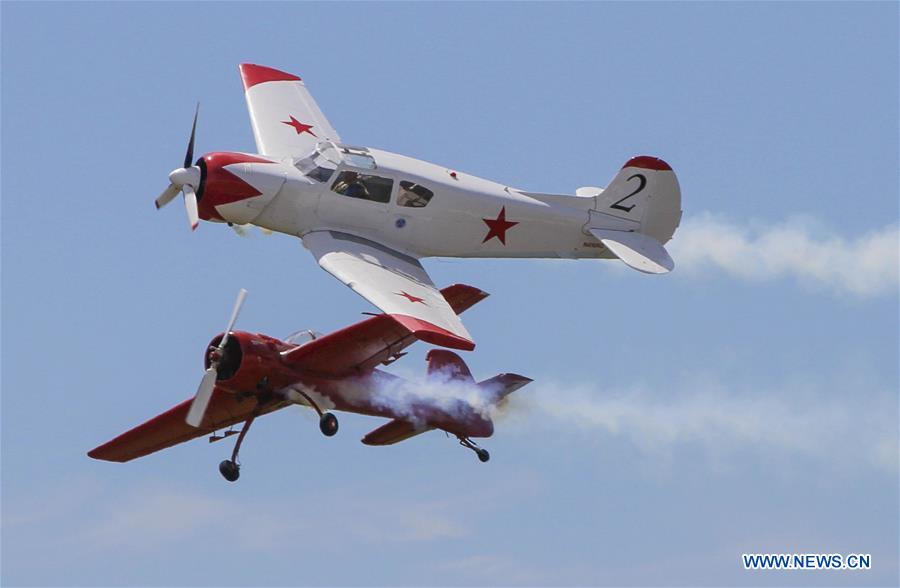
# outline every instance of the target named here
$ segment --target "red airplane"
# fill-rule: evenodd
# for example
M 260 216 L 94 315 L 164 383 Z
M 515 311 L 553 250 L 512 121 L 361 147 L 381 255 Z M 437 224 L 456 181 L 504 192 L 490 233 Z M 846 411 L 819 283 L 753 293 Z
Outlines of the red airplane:
M 227 481 L 236 481 L 241 473 L 237 454 L 254 419 L 293 404 L 309 406 L 318 412 L 322 434 L 332 436 L 338 431 L 338 421 L 332 409 L 393 419 L 366 435 L 361 441 L 368 445 L 390 445 L 436 428 L 456 436 L 461 445 L 474 451 L 481 462 L 489 461 L 489 453 L 471 440 L 493 435 L 492 410 L 510 394 L 533 380 L 516 374 L 501 374 L 476 384 L 465 362 L 451 350 L 433 349 L 428 354 L 428 377 L 423 385 L 412 383 L 375 368 L 392 363 L 406 354 L 403 350 L 417 340 L 409 329 L 388 315 L 377 315 L 324 336 L 308 331 L 296 334 L 284 341 L 264 335 L 232 330 L 247 291 L 241 290 L 226 331 L 213 338 L 204 355 L 206 372 L 195 396 L 90 451 L 87 456 L 100 460 L 126 462 L 209 433 L 211 442 L 239 434 L 230 459 L 222 461 L 218 468 Z M 456 314 L 460 314 L 489 295 L 474 287 L 457 284 L 440 291 Z M 243 422 L 240 433 L 230 427 Z M 229 427 L 221 435 L 214 432 Z

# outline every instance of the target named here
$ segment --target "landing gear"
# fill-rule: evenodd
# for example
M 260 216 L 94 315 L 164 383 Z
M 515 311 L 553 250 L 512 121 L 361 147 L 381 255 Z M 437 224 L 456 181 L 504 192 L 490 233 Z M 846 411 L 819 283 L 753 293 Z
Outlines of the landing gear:
M 337 417 L 333 413 L 324 411 L 319 406 L 311 396 L 301 389 L 296 388 L 292 388 L 285 393 L 285 399 L 298 404 L 304 404 L 299 400 L 301 398 L 316 411 L 320 418 L 319 425 L 321 432 L 326 436 L 330 437 L 335 435 L 338 431 L 339 426 Z
M 258 414 L 254 412 L 250 416 L 246 421 L 239 434 L 230 460 L 223 460 L 219 465 L 219 470 L 221 474 L 227 481 L 232 482 L 237 481 L 240 475 L 240 465 L 238 461 L 238 456 L 241 445 L 249 429 Z
M 223 460 L 219 465 L 219 470 L 221 474 L 227 481 L 232 482 L 237 481 L 240 475 L 240 466 L 236 462 L 229 460 Z
M 459 444 L 474 451 L 479 460 L 483 463 L 488 462 L 490 458 L 489 452 L 485 449 L 481 448 L 467 437 L 458 436 Z
M 326 436 L 330 437 L 335 435 L 338 431 L 339 425 L 337 417 L 332 412 L 326 412 L 321 415 L 319 424 L 321 432 Z

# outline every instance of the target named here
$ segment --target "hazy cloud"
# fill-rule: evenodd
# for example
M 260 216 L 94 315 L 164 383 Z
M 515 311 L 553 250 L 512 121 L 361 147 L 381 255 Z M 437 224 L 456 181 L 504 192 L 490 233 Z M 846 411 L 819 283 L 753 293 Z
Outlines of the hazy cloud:
M 438 501 L 402 501 L 389 497 L 366 494 L 363 501 L 339 493 L 315 499 L 316 508 L 312 511 L 304 504 L 286 500 L 264 505 L 244 503 L 171 488 L 145 487 L 128 492 L 112 502 L 87 525 L 80 536 L 84 543 L 101 550 L 115 545 L 141 549 L 198 535 L 227 535 L 232 527 L 242 530 L 236 539 L 244 548 L 262 551 L 275 548 L 302 535 L 315 533 L 318 542 L 338 546 L 350 543 L 416 543 L 463 536 L 466 532 L 456 515 L 460 505 Z
M 676 271 L 685 274 L 696 274 L 715 269 L 739 278 L 750 280 L 764 280 L 791 277 L 807 283 L 824 286 L 836 291 L 861 296 L 872 296 L 896 292 L 898 288 L 900 257 L 900 232 L 896 223 L 858 236 L 849 236 L 822 229 L 809 220 L 793 219 L 767 225 L 737 224 L 708 212 L 685 219 L 668 247 L 676 261 Z

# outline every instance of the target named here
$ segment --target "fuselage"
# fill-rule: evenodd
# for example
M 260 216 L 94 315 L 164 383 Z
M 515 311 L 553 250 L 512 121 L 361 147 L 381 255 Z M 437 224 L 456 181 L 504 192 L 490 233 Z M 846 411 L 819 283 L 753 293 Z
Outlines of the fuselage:
M 493 433 L 493 424 L 486 411 L 488 407 L 476 405 L 462 398 L 444 397 L 439 398 L 419 393 L 422 386 L 378 369 L 372 369 L 351 376 L 339 377 L 327 376 L 308 370 L 298 369 L 282 359 L 283 355 L 301 346 L 261 334 L 238 331 L 233 331 L 230 337 L 219 366 L 217 387 L 224 391 L 241 396 L 252 396 L 266 389 L 277 393 L 297 404 L 316 406 L 322 410 L 338 410 L 379 417 L 406 419 L 420 426 L 437 427 L 463 436 L 488 437 Z M 221 333 L 211 341 L 204 358 L 206 367 L 210 366 L 210 354 L 221 342 Z
M 299 160 L 273 160 L 262 155 L 209 154 L 204 158 L 212 162 L 219 157 L 219 176 L 223 170 L 252 189 L 243 189 L 234 181 L 219 181 L 223 194 L 211 189 L 215 183 L 210 181 L 201 202 L 201 218 L 252 225 L 298 237 L 315 230 L 336 230 L 361 236 L 417 257 L 475 257 L 586 258 L 611 257 L 602 244 L 585 230 L 598 207 L 596 196 L 569 196 L 529 193 L 485 179 L 401 155 L 375 149 L 333 146 L 331 157 L 327 151 Z M 348 187 L 353 181 L 366 183 L 368 188 Z M 223 191 L 237 192 L 239 196 L 230 196 Z

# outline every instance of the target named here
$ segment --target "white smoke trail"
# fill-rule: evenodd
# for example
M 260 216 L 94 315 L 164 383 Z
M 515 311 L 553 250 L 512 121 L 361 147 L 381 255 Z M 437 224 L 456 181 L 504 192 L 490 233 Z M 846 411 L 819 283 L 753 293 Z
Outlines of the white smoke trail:
M 453 418 L 463 419 L 474 414 L 489 420 L 498 410 L 494 402 L 500 390 L 455 378 L 449 369 L 432 372 L 428 377 L 418 381 L 402 378 L 387 377 L 377 379 L 376 384 L 370 391 L 370 401 L 377 406 L 389 409 L 400 417 L 421 426 L 428 411 L 437 410 Z
M 900 283 L 900 230 L 895 223 L 854 238 L 815 228 L 816 223 L 796 218 L 763 226 L 741 226 L 710 213 L 702 213 L 685 219 L 669 246 L 679 271 L 686 274 L 697 274 L 715 268 L 742 279 L 753 280 L 766 280 L 789 276 L 811 284 L 826 286 L 835 291 L 863 297 L 868 297 L 896 292 Z
M 533 434 L 535 430 L 548 429 L 590 436 L 600 440 L 613 438 L 625 441 L 651 459 L 666 458 L 679 448 L 692 447 L 701 455 L 719 457 L 748 452 L 768 458 L 776 457 L 788 461 L 800 457 L 838 463 L 848 468 L 861 463 L 891 473 L 900 469 L 896 395 L 854 376 L 852 385 L 832 381 L 793 380 L 781 386 L 762 388 L 703 376 L 697 381 L 668 383 L 665 395 L 644 386 L 609 389 L 593 384 L 562 384 L 539 380 L 496 405 L 497 390 L 490 390 L 444 375 L 419 381 L 396 378 L 386 379 L 371 391 L 376 403 L 421 426 L 425 407 L 438 408 L 453 418 L 464 419 L 473 413 L 494 420 L 499 432 Z M 853 394 L 835 393 L 835 389 L 854 390 Z
M 688 387 L 687 393 L 678 390 L 686 386 L 673 386 L 664 397 L 641 388 L 622 390 L 602 390 L 593 385 L 567 386 L 537 381 L 528 389 L 511 397 L 509 417 L 497 424 L 509 431 L 518 429 L 532 433 L 538 426 L 626 440 L 648 456 L 665 457 L 678 447 L 693 446 L 717 456 L 746 451 L 768 456 L 776 455 L 788 459 L 801 456 L 847 465 L 865 463 L 882 470 L 896 472 L 900 463 L 898 444 L 897 403 L 895 395 L 882 391 L 866 396 L 824 396 L 818 389 L 789 386 L 782 390 L 735 390 L 736 386 L 707 382 Z

